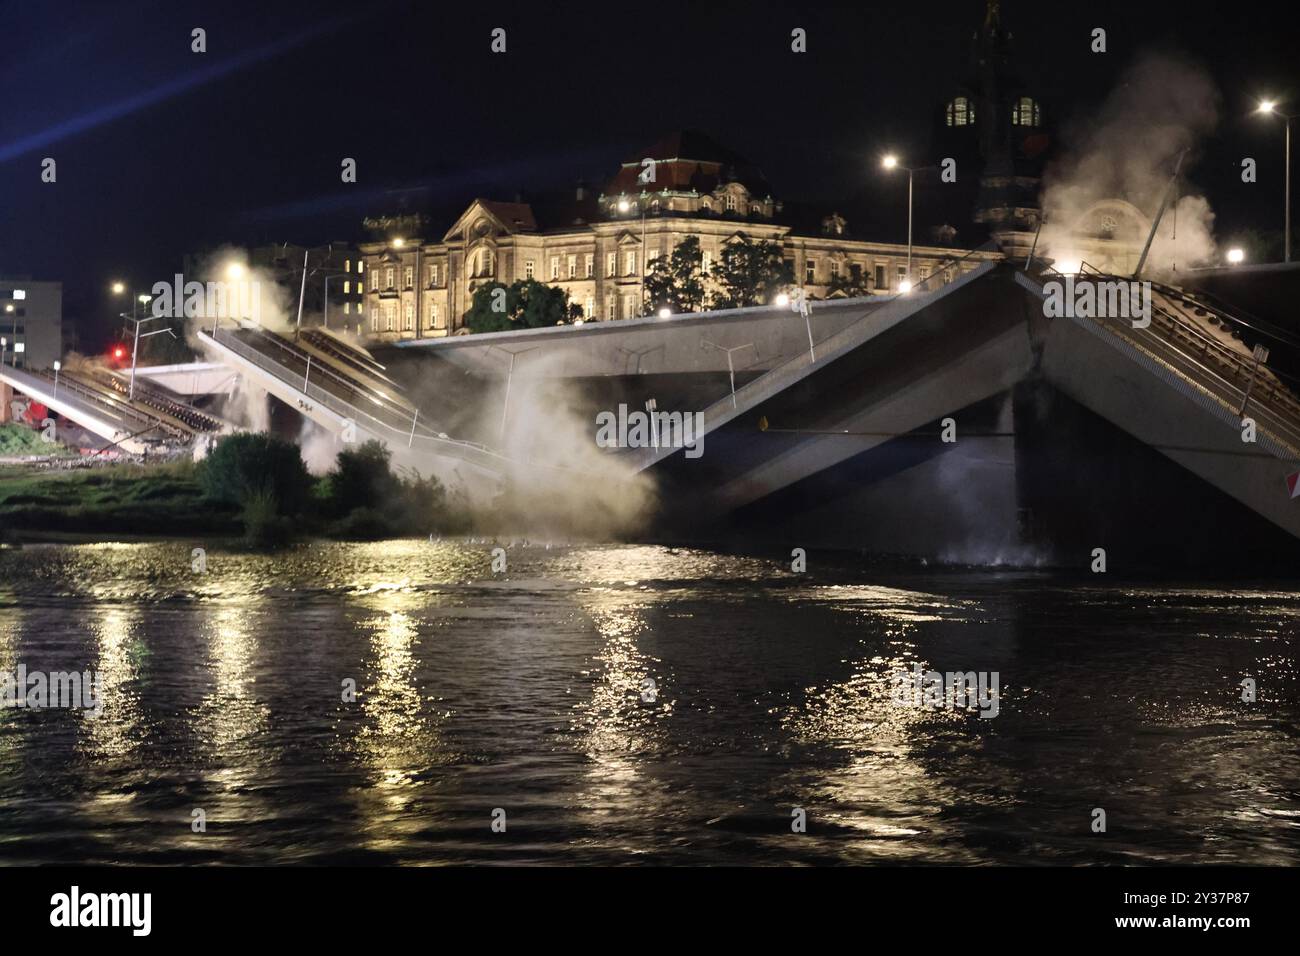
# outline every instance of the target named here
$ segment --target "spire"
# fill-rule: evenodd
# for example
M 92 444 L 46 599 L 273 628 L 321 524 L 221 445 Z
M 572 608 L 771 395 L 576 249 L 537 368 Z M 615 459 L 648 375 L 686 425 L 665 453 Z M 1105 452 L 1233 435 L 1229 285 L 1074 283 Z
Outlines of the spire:
M 1000 0 L 987 0 L 986 5 L 986 16 L 984 26 L 984 31 L 986 35 L 991 31 L 995 32 L 1000 30 Z

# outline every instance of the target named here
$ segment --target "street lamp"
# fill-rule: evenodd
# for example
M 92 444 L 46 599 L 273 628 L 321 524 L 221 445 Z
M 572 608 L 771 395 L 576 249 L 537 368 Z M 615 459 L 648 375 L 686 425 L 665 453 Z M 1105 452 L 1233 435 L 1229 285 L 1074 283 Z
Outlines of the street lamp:
M 908 244 L 906 278 L 899 284 L 900 292 L 905 294 L 912 289 L 913 218 L 914 172 L 934 167 L 929 166 L 919 167 L 911 167 L 901 166 L 898 159 L 895 155 L 890 154 L 882 158 L 882 165 L 884 169 L 889 170 L 900 168 L 908 172 Z
M 1284 262 L 1291 262 L 1291 182 L 1290 174 L 1291 132 L 1291 120 L 1300 114 L 1284 114 L 1277 111 L 1275 101 L 1269 100 L 1260 101 L 1257 113 L 1277 115 L 1285 121 L 1285 186 L 1284 203 L 1285 207 L 1284 224 Z
M 61 367 L 61 363 L 59 360 L 55 360 L 53 364 L 54 376 L 54 397 L 57 401 L 57 393 L 59 378 L 59 374 Z
M 1239 264 L 1244 261 L 1245 256 L 1244 251 L 1240 248 L 1233 248 L 1228 251 L 1227 256 L 1227 260 L 1229 263 L 1234 265 Z

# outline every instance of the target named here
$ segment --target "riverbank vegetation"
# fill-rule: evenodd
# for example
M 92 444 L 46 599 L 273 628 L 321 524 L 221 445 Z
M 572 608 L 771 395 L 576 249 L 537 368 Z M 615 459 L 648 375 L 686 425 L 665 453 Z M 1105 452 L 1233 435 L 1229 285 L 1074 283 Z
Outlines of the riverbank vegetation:
M 387 449 L 375 441 L 340 452 L 332 472 L 317 478 L 308 473 L 296 444 L 263 434 L 245 433 L 224 437 L 203 462 L 186 460 L 152 464 L 106 464 L 95 467 L 40 467 L 29 464 L 0 465 L 0 533 L 10 538 L 23 532 L 240 535 L 253 547 L 273 547 L 305 535 L 363 539 L 459 532 L 467 525 L 438 480 L 394 471 Z

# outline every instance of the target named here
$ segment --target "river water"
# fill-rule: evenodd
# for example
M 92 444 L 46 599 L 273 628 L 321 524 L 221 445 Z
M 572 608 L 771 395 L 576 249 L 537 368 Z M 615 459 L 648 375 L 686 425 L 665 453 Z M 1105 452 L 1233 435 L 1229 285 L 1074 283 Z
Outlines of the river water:
M 196 572 L 189 541 L 36 546 L 0 553 L 0 672 L 99 671 L 103 714 L 60 708 L 0 710 L 0 861 L 11 863 L 643 863 L 698 864 L 863 863 L 1295 863 L 1300 862 L 1300 714 L 1297 659 L 1300 593 L 1265 585 L 1224 588 L 1010 572 L 889 569 L 811 554 L 807 572 L 792 573 L 787 560 L 652 546 L 508 546 L 506 572 L 493 573 L 490 543 L 400 540 L 375 543 L 312 543 L 270 556 L 212 547 Z M 999 679 L 998 713 L 899 705 L 890 699 L 890 674 L 915 663 L 939 671 L 985 672 Z M 1242 679 L 1256 680 L 1256 702 L 1242 702 Z

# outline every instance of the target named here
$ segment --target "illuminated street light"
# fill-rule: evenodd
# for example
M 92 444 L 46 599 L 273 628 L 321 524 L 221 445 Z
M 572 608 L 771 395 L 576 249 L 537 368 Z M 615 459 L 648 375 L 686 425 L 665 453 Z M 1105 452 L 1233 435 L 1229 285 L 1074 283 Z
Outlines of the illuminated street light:
M 401 248 L 405 245 L 405 240 L 401 237 L 397 237 L 392 239 L 391 244 L 394 248 Z
M 1285 120 L 1285 165 L 1284 218 L 1284 260 L 1288 264 L 1291 260 L 1291 122 L 1297 114 L 1282 114 L 1276 110 L 1277 102 L 1272 100 L 1262 100 L 1256 112 L 1264 114 L 1275 115 Z
M 908 172 L 908 244 L 906 276 L 899 286 L 901 292 L 906 293 L 912 288 L 913 214 L 914 174 L 918 169 L 927 169 L 933 167 L 921 167 L 917 168 L 901 167 L 897 157 L 890 153 L 882 159 L 882 166 L 887 170 L 902 168 Z
M 232 262 L 227 265 L 225 271 L 226 277 L 233 281 L 237 281 L 243 278 L 245 272 L 245 268 L 243 264 L 238 262 Z
M 788 294 L 784 293 L 779 293 L 775 298 L 774 303 L 777 307 L 784 308 L 789 306 L 790 300 Z
M 53 364 L 54 376 L 54 396 L 57 400 L 57 392 L 59 381 L 59 373 L 61 369 L 61 363 L 59 360 L 55 360 Z
M 1227 261 L 1231 264 L 1239 264 L 1244 261 L 1245 255 L 1243 250 L 1239 248 L 1233 248 L 1228 251 L 1227 256 Z
M 117 281 L 112 284 L 111 290 L 114 295 L 122 295 L 125 291 L 125 287 L 124 283 Z
M 667 318 L 671 316 L 671 310 L 666 307 L 662 307 L 658 312 L 659 318 Z

